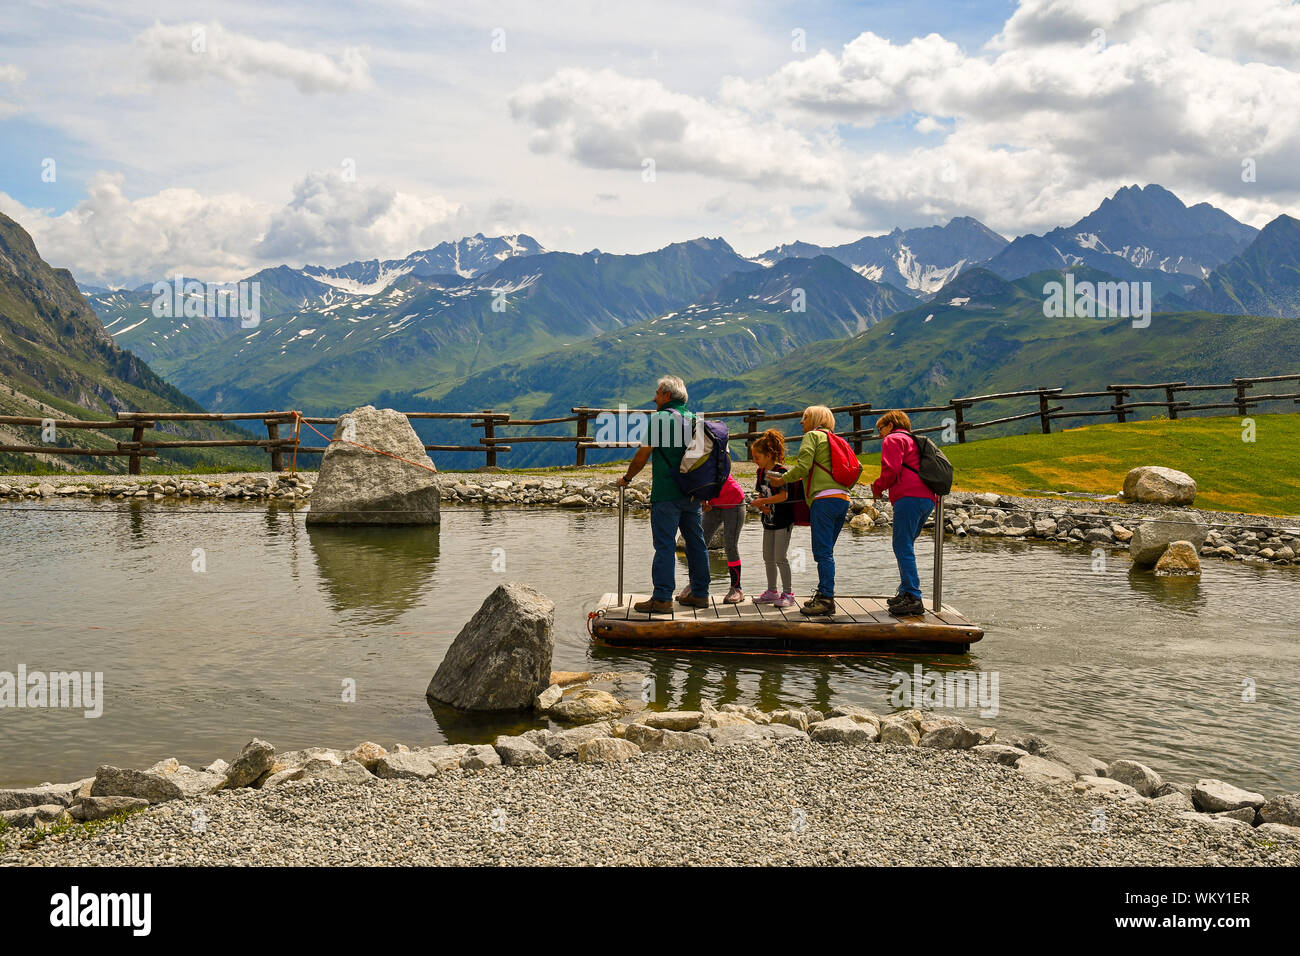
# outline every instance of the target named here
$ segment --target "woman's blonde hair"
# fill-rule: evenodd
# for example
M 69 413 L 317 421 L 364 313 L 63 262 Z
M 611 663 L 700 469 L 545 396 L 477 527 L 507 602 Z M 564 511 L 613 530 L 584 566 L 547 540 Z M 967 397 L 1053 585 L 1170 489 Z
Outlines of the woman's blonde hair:
M 890 410 L 881 415 L 876 422 L 876 428 L 878 432 L 882 426 L 887 426 L 893 429 L 902 429 L 911 432 L 911 424 L 910 419 L 906 413 L 900 410 Z
M 835 427 L 835 417 L 829 407 L 822 405 L 808 406 L 803 413 L 801 421 L 808 424 L 813 428 L 826 428 L 833 431 Z
M 786 458 L 786 447 L 784 435 L 776 429 L 769 429 L 757 437 L 751 445 L 751 451 L 758 451 L 769 457 L 776 463 L 781 463 Z

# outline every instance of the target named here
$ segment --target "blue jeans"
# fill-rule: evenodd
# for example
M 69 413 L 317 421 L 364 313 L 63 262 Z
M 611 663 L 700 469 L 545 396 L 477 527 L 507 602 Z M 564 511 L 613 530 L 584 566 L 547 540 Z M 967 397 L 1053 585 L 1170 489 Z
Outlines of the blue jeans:
M 921 595 L 920 580 L 914 550 L 914 542 L 919 536 L 927 519 L 934 507 L 933 501 L 918 497 L 905 497 L 893 502 L 893 531 L 892 540 L 893 550 L 899 567 L 901 580 L 899 593 L 911 595 L 919 599 Z
M 835 569 L 833 551 L 836 540 L 844 524 L 849 507 L 849 501 L 839 498 L 815 498 L 810 508 L 810 521 L 813 556 L 818 568 L 818 592 L 825 597 L 834 597 Z
M 653 601 L 673 601 L 675 589 L 676 533 L 680 530 L 685 543 L 692 595 L 701 598 L 708 597 L 710 574 L 707 548 L 702 529 L 702 504 L 686 499 L 652 502 L 650 512 L 654 556 L 652 563 Z

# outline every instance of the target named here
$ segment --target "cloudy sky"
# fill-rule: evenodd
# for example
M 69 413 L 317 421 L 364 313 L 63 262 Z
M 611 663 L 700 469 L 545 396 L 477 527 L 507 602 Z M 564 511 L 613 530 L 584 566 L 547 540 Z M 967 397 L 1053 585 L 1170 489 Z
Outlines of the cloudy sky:
M 1300 206 L 1300 5 L 1282 0 L 1025 0 L 1014 2 L 781 3 L 770 0 L 436 3 L 419 0 L 194 3 L 121 0 L 10 0 L 0 32 L 0 209 L 32 232 L 44 257 L 87 282 L 132 285 L 177 272 L 213 280 L 236 279 L 269 264 L 339 264 L 355 258 L 393 257 L 472 233 L 527 232 L 554 250 L 639 252 L 698 235 L 723 236 L 744 255 L 797 239 L 826 245 L 970 214 L 1007 236 L 1044 231 L 1084 215 L 1122 184 L 1161 182 L 1189 203 L 1207 201 L 1256 226 Z

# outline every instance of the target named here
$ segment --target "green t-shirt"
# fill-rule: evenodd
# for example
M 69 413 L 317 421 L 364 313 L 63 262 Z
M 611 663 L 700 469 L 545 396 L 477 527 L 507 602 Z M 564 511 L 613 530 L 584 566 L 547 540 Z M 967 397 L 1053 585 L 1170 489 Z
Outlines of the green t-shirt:
M 652 473 L 651 502 L 685 499 L 673 476 L 673 472 L 680 468 L 682 458 L 690 439 L 690 434 L 682 434 L 693 425 L 693 416 L 686 410 L 684 402 L 673 400 L 649 416 L 646 442 L 652 446 Z M 688 428 L 684 429 L 680 419 L 684 415 Z

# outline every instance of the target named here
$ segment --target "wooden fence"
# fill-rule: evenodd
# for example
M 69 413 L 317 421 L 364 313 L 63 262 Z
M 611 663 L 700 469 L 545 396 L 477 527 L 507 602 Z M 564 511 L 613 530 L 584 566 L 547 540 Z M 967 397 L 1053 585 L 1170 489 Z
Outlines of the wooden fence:
M 1182 382 L 1108 385 L 1105 389 L 1067 393 L 1061 388 L 1041 388 L 954 398 L 945 405 L 902 408 L 908 415 L 941 416 L 938 424 L 913 426 L 916 433 L 945 432 L 947 440 L 965 444 L 969 432 L 993 426 L 1036 419 L 1043 434 L 1052 433 L 1052 422 L 1076 418 L 1112 418 L 1124 424 L 1140 409 L 1163 409 L 1171 420 L 1187 413 L 1231 409 L 1243 416 L 1267 401 L 1300 403 L 1300 392 L 1257 393 L 1256 386 L 1300 381 L 1299 374 L 1233 379 L 1231 383 L 1192 385 Z M 285 454 L 317 454 L 325 452 L 325 445 L 303 443 L 303 431 L 320 441 L 311 429 L 297 429 L 295 434 L 281 434 L 282 425 L 293 431 L 296 420 L 294 412 L 273 411 L 258 413 L 179 413 L 119 412 L 115 420 L 85 421 L 0 416 L 0 425 L 59 429 L 132 430 L 131 438 L 104 449 L 62 447 L 51 443 L 36 445 L 0 445 L 0 452 L 61 455 L 129 457 L 129 474 L 139 474 L 141 458 L 156 456 L 161 449 L 186 448 L 259 447 L 269 452 L 271 471 L 283 471 Z M 491 409 L 474 412 L 407 412 L 408 419 L 466 421 L 483 432 L 476 445 L 425 444 L 426 451 L 483 453 L 486 467 L 497 467 L 499 454 L 511 452 L 514 443 L 564 443 L 574 446 L 576 466 L 585 465 L 588 448 L 634 447 L 640 443 L 600 441 L 592 431 L 612 415 L 649 414 L 653 409 L 601 408 L 578 406 L 568 416 L 520 420 Z M 162 422 L 211 422 L 260 421 L 267 430 L 267 439 L 231 440 L 146 440 L 146 433 Z M 848 415 L 852 428 L 838 432 L 861 454 L 866 442 L 876 440 L 874 418 L 890 409 L 861 402 L 831 407 L 836 415 Z M 732 440 L 748 442 L 771 425 L 800 419 L 802 411 L 769 414 L 762 408 L 704 413 L 711 419 L 744 419 L 745 431 L 731 434 Z M 976 406 L 1021 399 L 1030 405 L 1029 411 L 972 421 Z M 503 429 L 527 428 L 574 423 L 572 435 L 501 435 Z M 1204 392 L 1231 392 L 1227 401 L 1197 402 L 1190 400 Z M 1066 402 L 1109 400 L 1101 407 L 1066 410 Z M 302 417 L 302 422 L 313 425 L 337 425 L 338 417 Z M 1140 393 L 1156 393 L 1160 398 L 1136 400 Z M 798 434 L 787 438 L 788 442 L 799 442 Z

